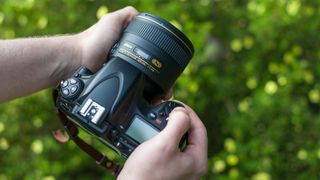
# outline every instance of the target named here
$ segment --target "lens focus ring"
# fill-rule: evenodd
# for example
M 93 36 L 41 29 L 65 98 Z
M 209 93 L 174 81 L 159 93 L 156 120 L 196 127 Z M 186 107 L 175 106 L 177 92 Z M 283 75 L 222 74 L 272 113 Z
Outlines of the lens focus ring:
M 168 26 L 167 24 L 163 24 L 163 22 L 160 22 L 153 18 L 150 18 L 150 16 L 138 16 L 134 19 L 137 21 L 133 24 L 129 24 L 124 33 L 130 33 L 136 35 L 145 39 L 151 42 L 158 47 L 164 51 L 174 59 L 179 65 L 183 69 L 184 69 L 193 55 L 193 49 L 192 44 L 190 47 L 191 42 L 186 42 L 184 39 L 187 37 L 181 37 L 181 35 L 173 33 L 176 31 L 172 25 Z M 152 23 L 158 23 L 155 25 Z M 170 28 L 173 30 L 171 32 Z

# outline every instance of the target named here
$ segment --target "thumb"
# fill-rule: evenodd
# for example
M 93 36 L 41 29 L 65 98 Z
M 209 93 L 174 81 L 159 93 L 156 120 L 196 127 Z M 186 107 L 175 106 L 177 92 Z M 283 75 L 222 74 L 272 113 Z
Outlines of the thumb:
M 160 132 L 158 137 L 163 139 L 166 144 L 167 144 L 178 147 L 179 144 L 181 139 L 185 133 L 189 130 L 190 126 L 190 118 L 186 109 L 181 107 L 177 107 L 171 112 L 168 118 L 168 122 L 166 127 Z

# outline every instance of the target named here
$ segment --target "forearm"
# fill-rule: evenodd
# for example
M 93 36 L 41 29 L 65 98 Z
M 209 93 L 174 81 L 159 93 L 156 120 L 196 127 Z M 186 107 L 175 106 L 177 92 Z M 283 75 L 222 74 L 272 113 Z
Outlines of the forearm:
M 36 91 L 54 86 L 62 79 L 68 76 L 77 68 L 79 57 L 74 57 L 77 55 L 76 50 L 76 36 L 54 36 L 56 37 L 32 38 L 9 40 L 0 40 L 0 80 L 1 84 L 0 93 L 0 102 L 29 94 Z

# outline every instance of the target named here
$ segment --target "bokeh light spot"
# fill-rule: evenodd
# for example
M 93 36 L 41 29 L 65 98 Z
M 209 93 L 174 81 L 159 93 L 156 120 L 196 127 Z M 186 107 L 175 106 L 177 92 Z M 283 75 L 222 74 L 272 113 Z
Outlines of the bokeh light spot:
M 246 99 L 242 101 L 238 104 L 238 110 L 241 112 L 247 112 L 249 110 L 250 104 L 248 100 L 249 99 Z
M 41 16 L 38 20 L 38 21 L 37 25 L 39 29 L 43 29 L 47 26 L 48 22 L 48 21 L 47 17 L 43 16 Z
M 278 88 L 277 84 L 273 81 L 268 81 L 265 86 L 265 91 L 266 93 L 271 95 L 276 93 L 278 89 Z
M 301 47 L 302 46 L 296 45 L 292 48 L 292 50 L 293 54 L 297 56 L 301 55 L 303 51 Z
M 239 160 L 239 158 L 235 155 L 228 155 L 227 158 L 227 162 L 230 166 L 234 166 L 238 164 Z
M 214 173 L 219 173 L 223 171 L 225 169 L 226 165 L 224 161 L 222 160 L 217 160 L 216 162 L 215 160 L 212 170 Z
M 236 152 L 236 144 L 234 140 L 230 138 L 227 138 L 224 143 L 224 146 L 227 152 L 232 153 Z
M 108 11 L 109 11 L 107 6 L 100 6 L 96 13 L 96 17 L 99 19 L 104 15 L 108 13 Z
M 39 154 L 42 153 L 43 149 L 43 144 L 41 140 L 34 140 L 31 145 L 31 149 L 35 154 Z
M 27 16 L 23 15 L 20 15 L 18 18 L 18 24 L 19 22 L 20 26 L 24 26 L 28 23 L 28 19 Z
M 5 128 L 5 124 L 1 122 L 0 123 L 0 133 L 2 133 L 3 132 Z
M 296 16 L 294 15 L 298 14 L 301 4 L 300 1 L 296 0 L 291 0 L 287 5 L 286 9 L 288 14 L 292 16 Z
M 0 25 L 3 23 L 5 16 L 4 14 L 0 12 Z
M 241 40 L 239 39 L 235 39 L 233 40 L 232 40 L 230 45 L 231 49 L 235 52 L 240 52 L 242 49 L 242 45 L 243 47 Z
M 244 41 L 243 39 L 243 44 L 246 49 L 249 49 L 253 47 L 254 43 L 254 39 L 250 36 L 245 36 Z
M 38 117 L 37 117 L 35 118 L 34 118 L 32 122 L 35 127 L 38 128 L 42 127 L 43 123 L 42 119 Z
M 197 82 L 193 81 L 192 81 L 189 86 L 189 89 L 191 93 L 196 93 L 198 90 L 198 86 Z
M 10 145 L 7 139 L 5 138 L 1 138 L 0 141 L 0 149 L 5 150 L 7 150 L 10 146 Z
M 228 174 L 230 178 L 235 179 L 237 179 L 240 173 L 238 169 L 236 168 L 232 168 L 230 169 Z
M 273 62 L 272 62 L 268 65 L 268 69 L 271 73 L 276 74 L 280 72 L 280 67 L 277 63 Z
M 304 80 L 308 83 L 310 84 L 314 82 L 314 76 L 312 72 L 310 71 L 305 71 L 303 74 Z
M 295 58 L 293 53 L 289 52 L 288 52 L 284 54 L 283 58 L 285 62 L 285 63 L 290 64 L 292 64 L 294 62 Z
M 284 76 L 279 76 L 277 79 L 277 80 L 279 84 L 279 85 L 284 86 L 287 84 L 287 78 Z
M 255 77 L 251 77 L 247 80 L 246 85 L 247 87 L 252 90 L 256 88 L 258 83 L 257 84 L 257 79 Z
M 271 175 L 269 173 L 265 172 L 259 172 L 255 174 L 254 174 L 251 179 L 252 180 L 271 180 Z
M 308 157 L 308 152 L 304 149 L 302 149 L 298 151 L 297 155 L 298 159 L 302 160 L 306 160 Z
M 44 176 L 46 177 L 42 177 L 41 180 L 53 180 L 57 179 L 53 176 Z
M 309 92 L 308 97 L 309 95 L 309 100 L 313 103 L 319 103 L 320 101 L 320 93 L 318 89 L 313 89 L 310 91 Z

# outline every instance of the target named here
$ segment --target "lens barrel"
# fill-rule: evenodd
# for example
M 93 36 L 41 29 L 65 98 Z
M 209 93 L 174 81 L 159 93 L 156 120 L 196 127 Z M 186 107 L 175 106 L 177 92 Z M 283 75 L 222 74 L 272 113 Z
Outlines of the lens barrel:
M 161 18 L 148 13 L 139 13 L 129 24 L 124 31 L 122 37 L 117 45 L 115 52 L 113 52 L 113 56 L 117 56 L 122 58 L 142 71 L 160 87 L 162 91 L 166 92 L 170 89 L 178 77 L 183 71 L 193 56 L 194 50 L 192 43 L 181 31 L 165 20 Z

